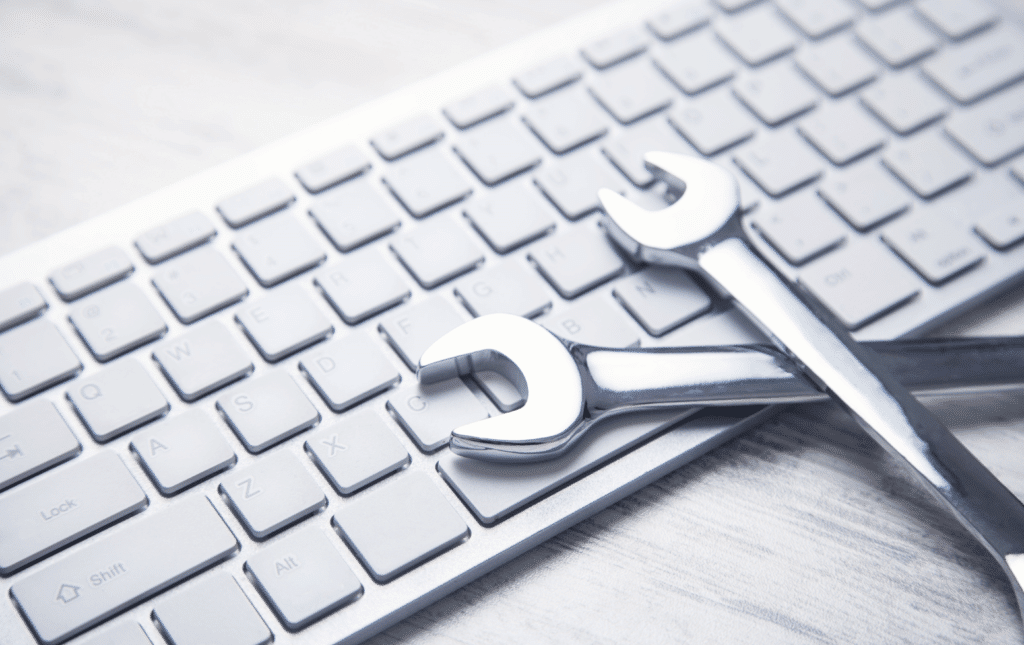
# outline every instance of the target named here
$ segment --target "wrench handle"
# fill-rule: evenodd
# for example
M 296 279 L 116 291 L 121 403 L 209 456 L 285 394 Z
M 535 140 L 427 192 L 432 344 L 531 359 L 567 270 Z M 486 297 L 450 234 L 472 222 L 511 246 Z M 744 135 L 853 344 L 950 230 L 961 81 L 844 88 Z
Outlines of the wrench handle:
M 929 487 L 996 558 L 1012 582 L 1019 606 L 1024 608 L 1024 506 L 951 432 L 897 381 L 873 352 L 859 345 L 831 312 L 808 294 L 792 288 L 741 239 L 731 238 L 711 246 L 698 257 L 699 266 L 722 286 L 779 347 L 788 353 L 862 425 L 885 449 L 911 467 Z
M 802 403 L 829 400 L 831 395 L 815 385 L 787 354 L 772 346 L 674 347 L 634 349 L 612 349 L 573 343 L 570 349 L 576 361 L 584 367 L 580 371 L 588 407 L 593 411 L 666 404 L 705 406 L 738 406 L 764 404 Z M 1024 386 L 1024 336 L 995 338 L 955 338 L 884 341 L 864 343 L 876 353 L 884 368 L 915 395 L 989 392 Z

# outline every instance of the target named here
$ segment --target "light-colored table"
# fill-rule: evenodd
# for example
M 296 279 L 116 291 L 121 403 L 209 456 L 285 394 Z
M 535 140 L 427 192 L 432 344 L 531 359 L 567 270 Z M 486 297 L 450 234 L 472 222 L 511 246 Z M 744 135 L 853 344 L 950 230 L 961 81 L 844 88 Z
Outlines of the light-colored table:
M 820 405 L 792 411 L 646 488 L 376 637 L 372 643 L 621 643 L 1022 642 L 1024 634 L 1008 583 L 983 549 L 870 439 L 832 406 Z M 446 0 L 393 0 L 281 3 L 223 0 L 48 2 L 8 0 L 0 5 L 0 252 L 7 252 L 156 189 L 596 4 L 593 0 Z M 1024 394 L 1020 392 L 933 402 L 940 416 L 1018 496 L 1024 492 Z M 974 315 L 970 325 L 978 333 L 1024 333 L 1024 289 Z

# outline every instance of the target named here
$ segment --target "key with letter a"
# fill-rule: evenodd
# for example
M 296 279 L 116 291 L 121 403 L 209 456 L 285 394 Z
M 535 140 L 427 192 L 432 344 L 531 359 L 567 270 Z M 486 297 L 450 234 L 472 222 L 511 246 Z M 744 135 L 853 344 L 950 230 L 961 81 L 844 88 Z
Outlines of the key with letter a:
M 132 450 L 140 459 L 147 473 L 164 495 L 172 495 L 211 475 L 234 465 L 236 457 L 218 425 L 203 410 L 193 409 L 185 413 L 159 423 L 135 436 L 130 445 Z

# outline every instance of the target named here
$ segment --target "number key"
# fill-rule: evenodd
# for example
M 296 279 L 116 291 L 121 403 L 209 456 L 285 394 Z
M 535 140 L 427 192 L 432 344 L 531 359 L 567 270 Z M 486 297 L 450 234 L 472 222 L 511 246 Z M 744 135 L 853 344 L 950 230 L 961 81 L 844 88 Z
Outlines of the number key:
M 71 309 L 70 320 L 98 361 L 104 362 L 163 336 L 167 332 L 167 327 L 149 300 L 139 287 L 129 282 L 107 288 L 79 302 Z

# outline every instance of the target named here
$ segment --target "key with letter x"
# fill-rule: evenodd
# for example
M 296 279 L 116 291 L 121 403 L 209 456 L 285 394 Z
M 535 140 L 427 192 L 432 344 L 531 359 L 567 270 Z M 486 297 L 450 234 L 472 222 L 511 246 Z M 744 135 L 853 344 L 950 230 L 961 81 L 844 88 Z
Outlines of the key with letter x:
M 348 495 L 406 466 L 411 461 L 408 453 L 384 420 L 371 410 L 363 410 L 313 434 L 305 444 L 305 449 L 339 494 Z

